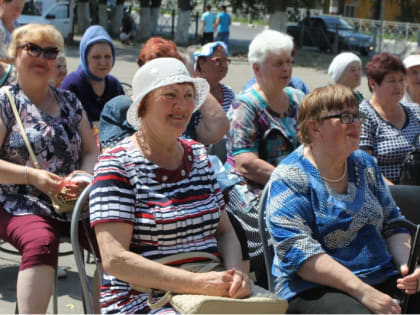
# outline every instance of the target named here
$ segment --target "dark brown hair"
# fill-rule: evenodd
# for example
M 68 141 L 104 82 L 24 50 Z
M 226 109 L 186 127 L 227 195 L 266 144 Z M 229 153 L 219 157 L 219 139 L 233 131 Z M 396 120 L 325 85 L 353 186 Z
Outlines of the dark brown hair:
M 381 84 L 384 79 L 386 75 L 392 72 L 400 72 L 406 75 L 406 70 L 400 58 L 392 54 L 384 52 L 379 54 L 375 55 L 370 62 L 366 65 L 366 72 L 367 78 L 374 81 L 379 85 Z M 369 89 L 372 93 L 372 89 L 368 82 Z

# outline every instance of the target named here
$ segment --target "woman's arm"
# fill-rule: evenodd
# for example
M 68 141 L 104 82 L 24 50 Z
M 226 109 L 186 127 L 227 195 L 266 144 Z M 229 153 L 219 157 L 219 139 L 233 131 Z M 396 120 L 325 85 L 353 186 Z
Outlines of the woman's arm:
M 83 110 L 82 118 L 79 127 L 81 137 L 82 141 L 82 160 L 81 169 L 86 171 L 93 174 L 93 169 L 96 163 L 99 154 L 99 150 L 97 146 L 96 141 L 89 123 L 86 112 Z
M 222 211 L 221 216 L 217 230 L 216 235 L 218 246 L 224 260 L 225 267 L 229 270 L 231 269 L 235 270 L 233 282 L 229 292 L 230 297 L 240 298 L 249 296 L 250 292 L 250 284 L 247 270 L 243 270 L 242 258 L 242 254 L 239 241 L 227 215 L 226 211 Z
M 275 167 L 269 163 L 259 158 L 257 152 L 246 152 L 235 155 L 235 167 L 244 177 L 262 185 L 264 185 L 268 182 L 269 178 Z
M 0 184 L 8 185 L 9 184 L 29 184 L 34 186 L 45 194 L 52 193 L 54 194 L 59 192 L 60 190 L 61 177 L 45 170 L 41 170 L 29 167 L 27 167 L 25 172 L 25 165 L 19 165 L 0 159 Z M 6 126 L 0 116 L 0 148 L 2 147 L 7 131 Z
M 164 265 L 145 258 L 128 250 L 133 231 L 133 225 L 129 223 L 115 222 L 108 222 L 104 223 L 98 223 L 94 226 L 104 269 L 108 273 L 123 281 L 127 282 L 137 287 L 152 288 L 179 293 L 204 294 L 218 296 L 227 296 L 233 279 L 233 272 L 227 271 L 219 272 L 193 273 L 185 270 Z
M 395 314 L 401 313 L 401 308 L 390 296 L 379 291 L 373 287 L 363 282 L 347 268 L 336 261 L 327 254 L 318 254 L 306 260 L 298 270 L 297 273 L 301 278 L 307 281 L 319 284 L 337 289 L 351 295 L 372 311 L 376 313 Z
M 406 233 L 399 233 L 393 235 L 387 239 L 387 244 L 391 254 L 393 258 L 394 263 L 397 269 L 399 269 L 404 277 L 397 280 L 397 287 L 402 290 L 405 290 L 405 294 L 414 294 L 418 292 L 420 279 L 420 269 L 418 266 L 412 274 L 408 275 L 408 268 L 407 264 L 410 253 L 411 243 L 410 244 L 411 239 L 410 235 Z
M 220 141 L 227 132 L 229 128 L 229 121 L 222 107 L 216 99 L 210 93 L 203 105 L 199 109 L 202 117 L 199 123 L 196 127 L 196 132 L 197 140 L 205 145 L 214 144 Z

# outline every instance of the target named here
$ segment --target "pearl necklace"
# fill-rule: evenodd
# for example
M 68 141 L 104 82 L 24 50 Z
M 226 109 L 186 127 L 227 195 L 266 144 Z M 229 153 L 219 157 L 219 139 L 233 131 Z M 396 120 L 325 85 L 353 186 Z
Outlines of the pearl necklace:
M 335 179 L 333 179 L 327 178 L 321 175 L 321 178 L 326 181 L 328 182 L 335 183 L 341 182 L 345 177 L 347 173 L 347 160 L 345 160 L 344 169 L 343 173 L 339 178 Z

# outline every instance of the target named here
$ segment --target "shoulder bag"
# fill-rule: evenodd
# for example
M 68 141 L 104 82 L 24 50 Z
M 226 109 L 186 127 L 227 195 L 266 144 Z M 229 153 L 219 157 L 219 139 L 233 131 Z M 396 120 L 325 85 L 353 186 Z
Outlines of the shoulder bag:
M 65 185 L 61 185 L 62 187 L 60 192 L 56 194 L 49 195 L 54 211 L 59 214 L 72 211 L 74 207 L 77 200 L 77 196 L 73 197 L 68 195 Z M 34 153 L 30 143 L 28 139 L 24 128 L 18 112 L 16 106 L 14 99 L 7 87 L 4 87 L 0 89 L 5 92 L 8 98 L 23 139 L 30 156 L 30 158 L 35 168 L 42 169 Z M 87 177 L 82 179 L 88 182 L 91 175 L 86 172 L 80 171 L 76 171 L 71 173 L 68 177 L 69 180 L 73 179 Z
M 160 291 L 138 287 L 131 285 L 133 289 L 139 292 L 149 293 L 148 306 L 153 310 L 160 308 L 169 303 L 176 311 L 182 314 L 278 314 L 285 313 L 288 305 L 288 301 L 283 299 L 263 288 L 253 284 L 250 297 L 239 299 L 206 295 L 188 294 L 175 294 L 168 291 L 156 302 L 152 303 L 153 294 Z M 194 272 L 220 271 L 224 269 L 219 257 L 206 252 L 193 252 L 189 253 L 175 254 L 155 261 L 165 264 L 169 264 L 178 261 L 194 258 L 206 258 L 209 260 L 205 262 L 185 263 L 178 267 L 184 269 Z
M 405 157 L 401 168 L 399 180 L 399 184 L 408 185 L 420 185 L 420 149 L 416 149 L 416 145 L 419 141 L 420 135 L 415 138 L 413 145 L 413 149 Z

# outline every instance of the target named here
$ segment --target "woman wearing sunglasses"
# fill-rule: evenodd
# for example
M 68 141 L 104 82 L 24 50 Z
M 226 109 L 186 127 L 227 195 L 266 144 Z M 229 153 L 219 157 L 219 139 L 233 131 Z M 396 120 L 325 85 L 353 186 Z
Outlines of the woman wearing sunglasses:
M 83 181 L 74 182 L 65 180 L 66 176 L 77 169 L 91 173 L 98 156 L 94 138 L 86 115 L 79 101 L 73 93 L 49 86 L 50 79 L 54 73 L 56 58 L 64 44 L 62 36 L 53 26 L 45 24 L 28 24 L 15 30 L 12 37 L 9 53 L 14 59 L 17 72 L 17 82 L 7 87 L 15 104 L 26 134 L 40 167 L 35 169 L 24 141 L 7 94 L 0 90 L 0 238 L 10 243 L 20 251 L 22 256 L 17 283 L 17 297 L 19 313 L 46 313 L 54 279 L 54 270 L 57 265 L 59 237 L 69 232 L 71 213 L 57 214 L 53 209 L 49 196 L 60 192 L 64 184 L 72 197 L 76 197 L 87 183 Z
M 74 92 L 81 102 L 87 113 L 90 122 L 98 122 L 103 108 L 106 102 L 116 96 L 124 94 L 124 91 L 118 79 L 109 74 L 114 66 L 115 60 L 115 49 L 111 38 L 103 27 L 98 25 L 93 25 L 86 30 L 81 40 L 79 49 L 80 59 L 80 64 L 77 70 L 69 74 L 64 80 L 61 87 L 64 89 Z
M 331 85 L 314 90 L 305 98 L 298 114 L 298 136 L 302 144 L 275 168 L 270 179 L 266 215 L 267 225 L 275 250 L 272 272 L 275 279 L 276 293 L 289 301 L 288 314 L 313 314 L 368 314 L 372 313 L 401 314 L 401 309 L 397 300 L 401 298 L 402 291 L 412 295 L 419 291 L 420 269 L 409 275 L 407 264 L 410 248 L 410 236 L 405 229 L 387 229 L 389 221 L 402 216 L 391 195 L 374 158 L 358 148 L 363 117 L 358 111 L 359 103 L 351 90 L 341 85 Z M 410 299 L 409 312 L 417 313 L 420 308 L 418 294 Z
M 194 70 L 198 72 L 199 76 L 207 80 L 210 86 L 210 92 L 218 101 L 226 113 L 228 112 L 235 96 L 233 90 L 229 87 L 221 82 L 227 74 L 229 65 L 231 61 L 228 57 L 228 49 L 225 43 L 219 41 L 206 44 L 197 51 L 193 53 L 194 63 Z

